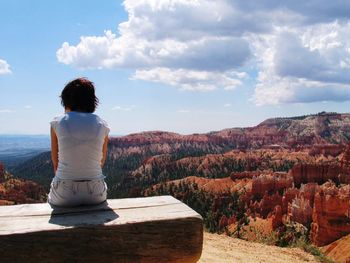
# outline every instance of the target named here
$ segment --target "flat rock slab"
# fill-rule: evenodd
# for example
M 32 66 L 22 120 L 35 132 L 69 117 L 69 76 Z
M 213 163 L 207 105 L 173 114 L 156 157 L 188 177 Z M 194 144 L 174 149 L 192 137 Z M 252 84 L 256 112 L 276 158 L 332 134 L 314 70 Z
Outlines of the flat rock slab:
M 119 199 L 111 199 L 104 203 L 96 206 L 83 206 L 72 208 L 52 208 L 48 203 L 7 206 L 0 207 L 0 262 L 7 262 L 109 262 L 197 262 L 201 255 L 203 240 L 203 228 L 201 216 L 182 202 L 170 196 L 158 196 L 154 197 Z

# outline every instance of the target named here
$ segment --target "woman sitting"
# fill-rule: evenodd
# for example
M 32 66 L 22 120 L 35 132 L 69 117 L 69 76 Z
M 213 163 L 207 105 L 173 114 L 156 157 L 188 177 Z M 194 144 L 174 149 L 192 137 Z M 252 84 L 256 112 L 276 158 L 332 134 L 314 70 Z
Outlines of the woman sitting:
M 61 94 L 61 103 L 65 109 L 65 113 L 59 117 L 55 117 L 51 123 L 51 154 L 55 175 L 52 181 L 48 198 L 48 202 L 53 205 L 62 206 L 72 206 L 94 204 L 98 204 L 105 201 L 107 197 L 107 187 L 102 172 L 102 168 L 106 158 L 107 152 L 108 137 L 109 129 L 106 122 L 97 115 L 93 113 L 98 104 L 98 99 L 95 95 L 95 88 L 93 83 L 87 79 L 83 78 L 78 78 L 68 83 L 63 90 Z

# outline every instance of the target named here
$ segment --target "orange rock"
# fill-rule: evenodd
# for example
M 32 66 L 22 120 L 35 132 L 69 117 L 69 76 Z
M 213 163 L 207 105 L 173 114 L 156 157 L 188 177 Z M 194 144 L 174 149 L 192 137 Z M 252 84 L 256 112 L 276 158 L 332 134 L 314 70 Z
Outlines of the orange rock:
M 334 183 L 328 182 L 317 188 L 315 196 L 312 220 L 310 238 L 312 242 L 318 246 L 324 246 L 350 233 L 350 185 L 347 185 L 337 188 Z
M 294 198 L 299 194 L 299 189 L 295 188 L 287 188 L 282 198 L 282 212 L 283 214 L 287 214 L 288 210 L 289 203 L 291 203 Z
M 265 194 L 262 199 L 258 204 L 257 211 L 260 215 L 263 218 L 267 218 L 270 213 L 274 210 L 276 206 L 282 206 L 282 197 L 278 192 L 272 195 Z
M 283 220 L 282 220 L 283 218 L 282 209 L 280 205 L 276 205 L 273 214 L 271 217 L 272 221 L 272 227 L 274 231 L 277 227 L 278 227 L 282 225 L 283 225 Z
M 310 200 L 304 198 L 304 196 L 300 196 L 302 197 L 296 197 L 289 206 L 288 211 L 290 220 L 303 224 L 304 226 L 308 226 L 311 223 L 312 219 L 312 215 L 313 209 L 310 204 Z
M 301 184 L 305 184 L 313 182 L 320 184 L 322 184 L 330 180 L 334 182 L 339 183 L 339 177 L 338 177 L 342 170 L 341 166 L 335 163 L 331 164 L 321 164 L 299 163 L 294 165 L 292 169 L 288 173 L 293 177 L 295 186 L 299 188 Z
M 349 263 L 350 261 L 350 234 L 348 235 L 343 237 L 322 248 L 323 253 L 328 257 L 335 261 L 335 262 L 344 263 Z
M 252 181 L 252 194 L 254 197 L 261 198 L 266 192 L 269 193 L 273 193 L 290 188 L 293 184 L 293 178 L 288 175 L 289 174 L 283 173 L 272 173 L 270 174 L 263 174 L 257 177 L 254 177 Z

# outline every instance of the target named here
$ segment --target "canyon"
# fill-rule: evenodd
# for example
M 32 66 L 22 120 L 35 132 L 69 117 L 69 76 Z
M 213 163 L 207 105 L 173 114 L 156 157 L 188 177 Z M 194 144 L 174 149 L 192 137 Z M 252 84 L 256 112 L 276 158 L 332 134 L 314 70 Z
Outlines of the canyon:
M 344 251 L 348 241 L 347 237 L 350 233 L 349 211 L 350 207 L 349 185 L 350 181 L 350 114 L 323 113 L 287 118 L 277 118 L 269 119 L 254 127 L 244 128 L 233 128 L 203 134 L 181 135 L 176 133 L 157 131 L 137 133 L 119 137 L 110 138 L 106 163 L 103 169 L 108 186 L 108 198 L 115 198 L 170 194 L 183 201 L 202 215 L 207 231 L 233 235 L 250 241 L 275 240 L 271 244 L 286 246 L 302 236 L 340 262 L 345 262 L 344 258 L 350 259 L 350 253 L 337 259 L 338 251 Z M 49 152 L 45 152 L 13 168 L 10 172 L 16 177 L 10 180 L 29 180 L 42 185 L 46 193 L 53 175 Z

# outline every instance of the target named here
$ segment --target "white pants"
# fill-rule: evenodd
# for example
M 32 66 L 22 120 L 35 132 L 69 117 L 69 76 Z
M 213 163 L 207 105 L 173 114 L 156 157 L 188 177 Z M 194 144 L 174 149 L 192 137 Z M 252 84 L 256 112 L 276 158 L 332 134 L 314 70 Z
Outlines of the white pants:
M 97 204 L 101 203 L 105 201 L 107 197 L 107 186 L 103 179 L 84 181 L 65 180 L 54 178 L 52 181 L 48 198 L 48 202 L 53 205 L 60 206 L 67 206 L 90 205 Z

